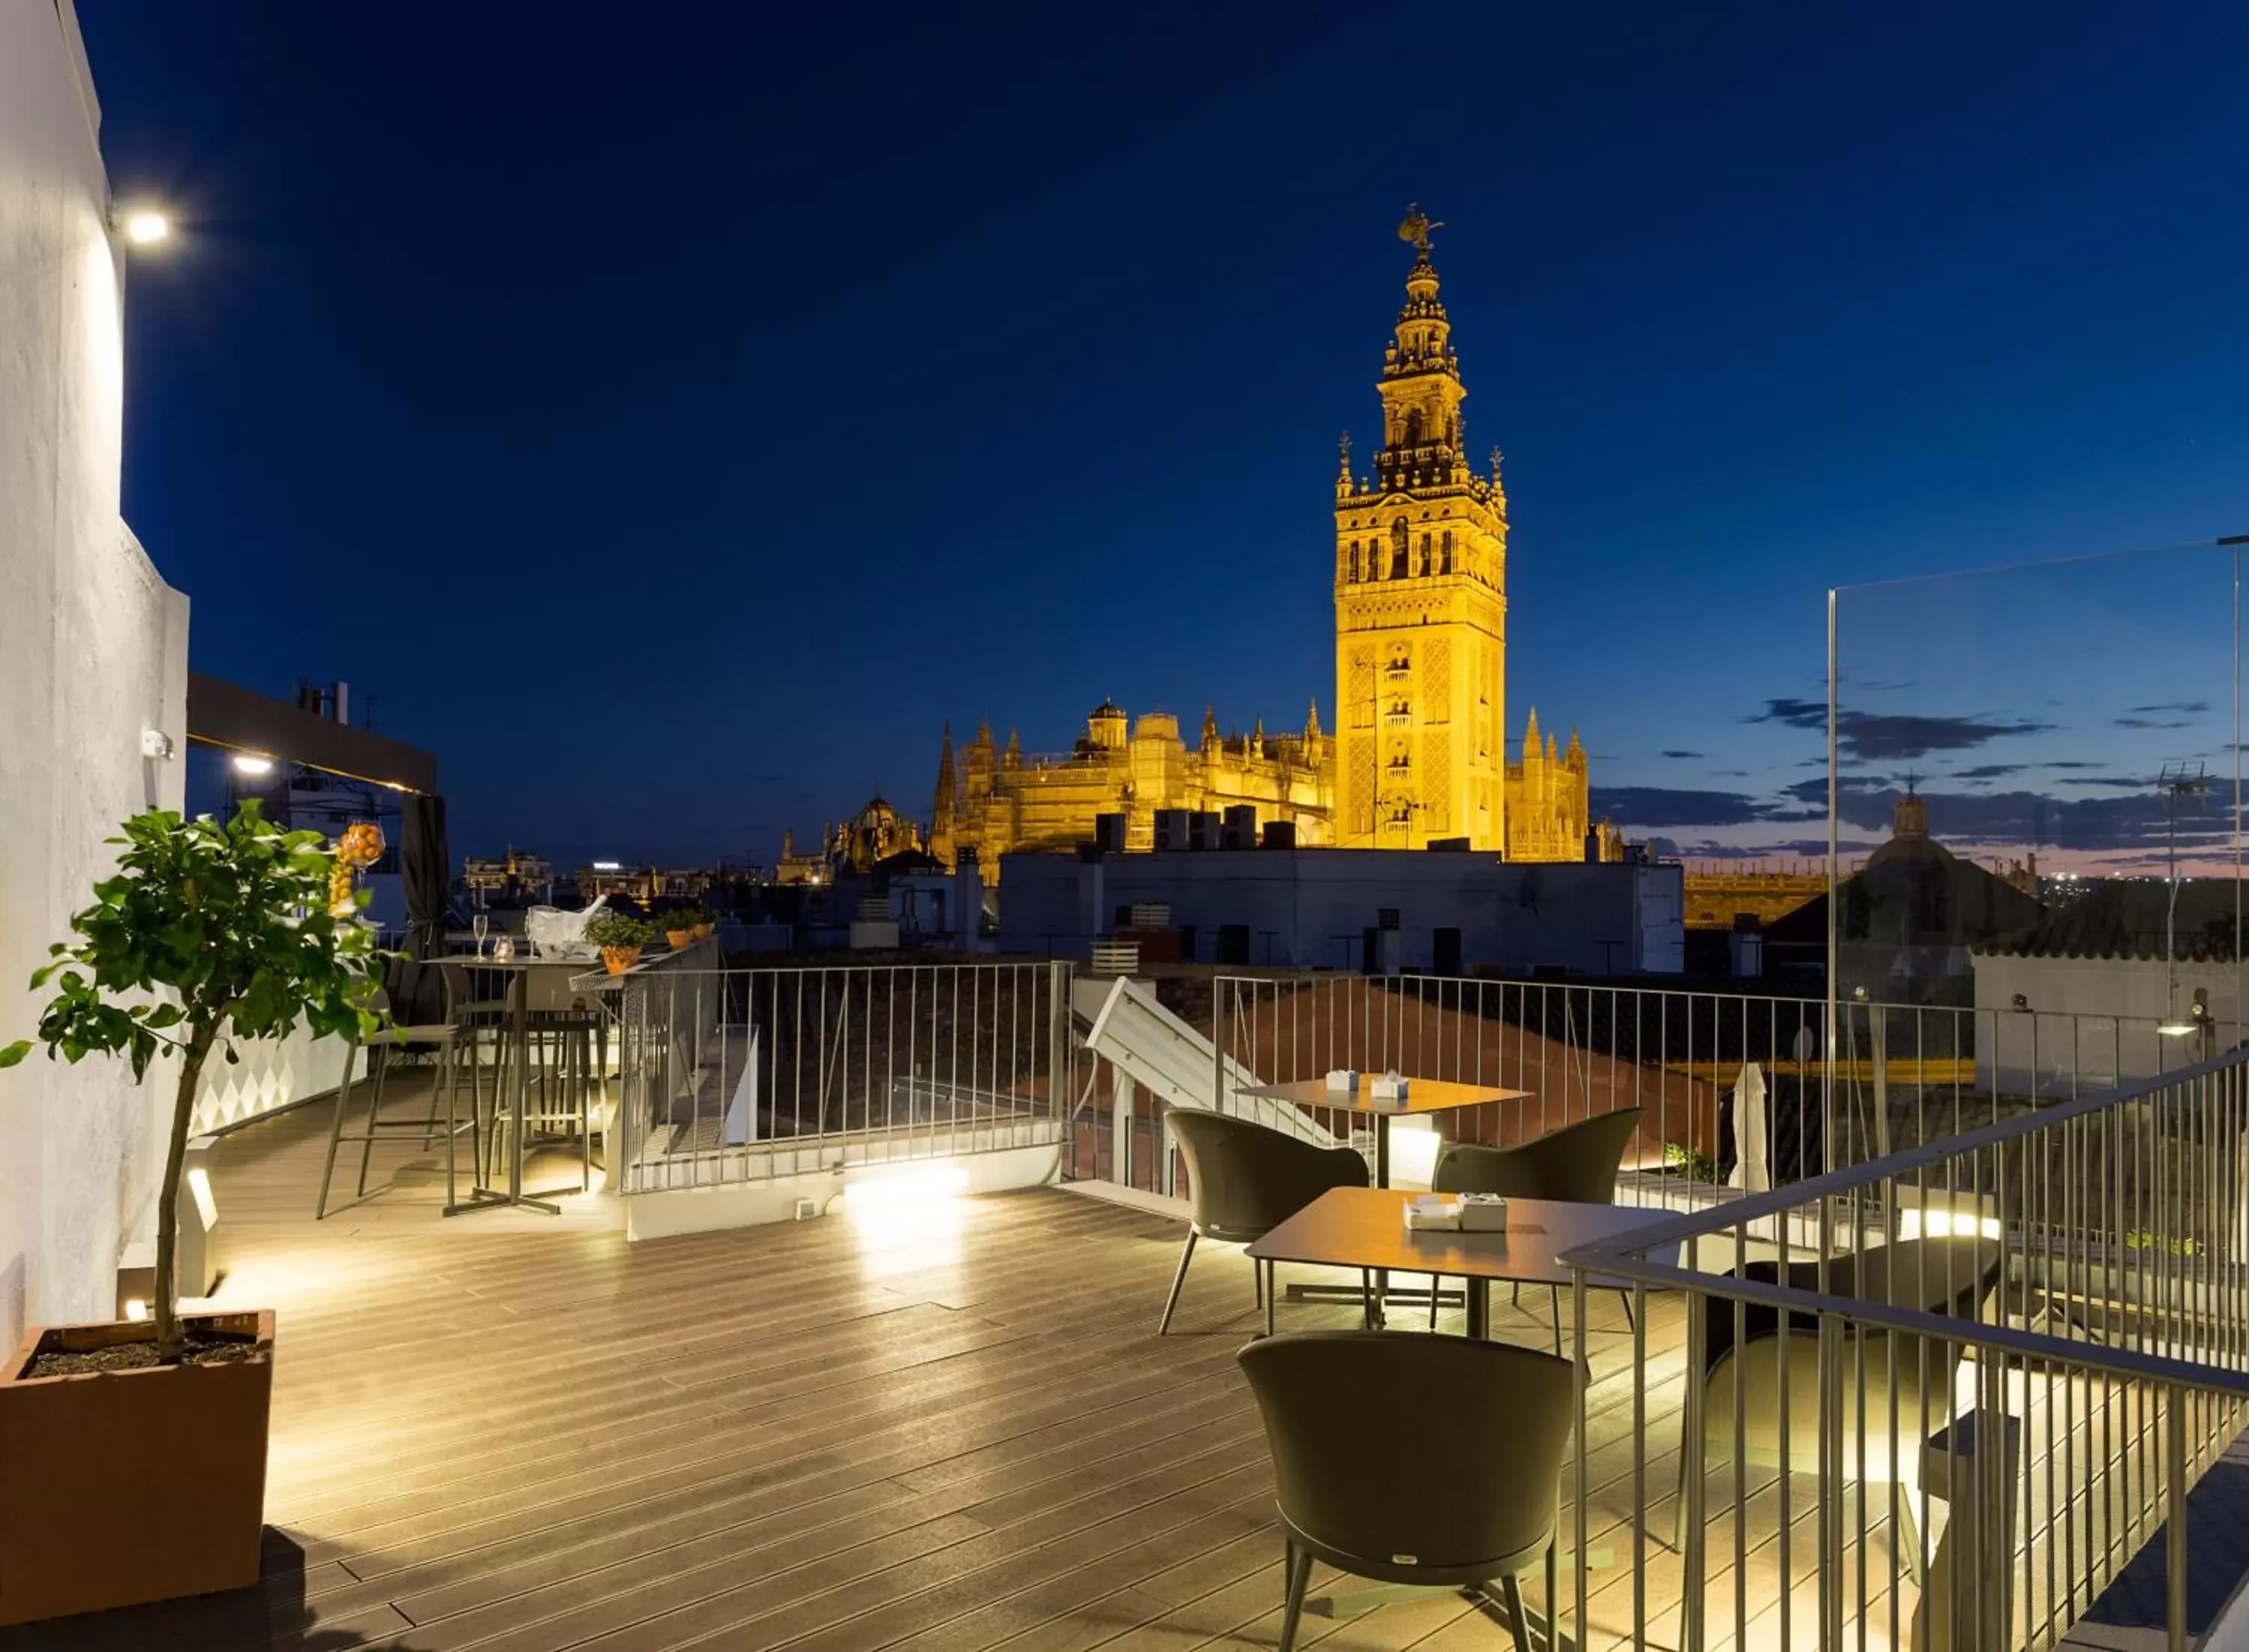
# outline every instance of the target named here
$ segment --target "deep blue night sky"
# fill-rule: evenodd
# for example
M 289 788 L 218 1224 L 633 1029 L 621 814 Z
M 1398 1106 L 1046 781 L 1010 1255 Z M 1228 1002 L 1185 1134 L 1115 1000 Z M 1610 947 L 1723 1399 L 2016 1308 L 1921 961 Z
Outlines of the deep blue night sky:
M 1329 587 L 1337 432 L 1372 443 L 1377 374 L 1410 257 L 1393 231 L 1409 199 L 1448 222 L 1435 253 L 1464 366 L 1470 451 L 1503 446 L 1511 510 L 1510 716 L 1581 727 L 1613 805 L 1680 845 L 1783 843 L 1824 829 L 1764 820 L 1820 740 L 1766 703 L 1819 697 L 1828 585 L 2249 531 L 2248 10 L 2212 5 L 1255 8 L 836 10 L 739 6 L 358 8 L 80 0 L 118 194 L 172 202 L 185 231 L 131 286 L 127 510 L 161 569 L 193 596 L 196 665 L 279 694 L 299 676 L 349 678 L 382 729 L 439 752 L 457 849 L 677 860 L 774 851 L 877 789 L 925 812 L 943 722 L 1063 749 L 1096 700 L 1295 728 L 1313 695 L 1333 727 Z M 2062 724 L 1988 699 L 1920 707 L 2001 730 L 1939 749 L 1965 764 Z M 1720 793 L 1698 818 L 1667 791 Z

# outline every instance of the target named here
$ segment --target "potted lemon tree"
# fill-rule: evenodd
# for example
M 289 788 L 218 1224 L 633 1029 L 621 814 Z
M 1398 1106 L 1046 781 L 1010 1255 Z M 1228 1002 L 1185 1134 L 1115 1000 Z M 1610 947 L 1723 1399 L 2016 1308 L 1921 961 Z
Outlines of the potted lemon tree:
M 375 994 L 383 955 L 350 881 L 359 841 L 331 848 L 318 832 L 282 832 L 249 802 L 226 824 L 155 810 L 125 822 L 115 874 L 100 881 L 31 985 L 52 991 L 32 1038 L 0 1047 L 0 1066 L 15 1066 L 39 1043 L 51 1059 L 75 1063 L 93 1054 L 125 1058 L 139 1081 L 162 1056 L 176 1057 L 165 1167 L 158 1184 L 153 1320 L 31 1327 L 0 1375 L 0 1624 L 251 1584 L 258 1578 L 274 1326 L 272 1312 L 179 1313 L 175 1265 L 182 1165 L 202 1076 L 213 1059 L 236 1062 L 237 1040 L 279 1038 L 301 1024 L 320 1035 L 365 1037 L 380 1025 Z

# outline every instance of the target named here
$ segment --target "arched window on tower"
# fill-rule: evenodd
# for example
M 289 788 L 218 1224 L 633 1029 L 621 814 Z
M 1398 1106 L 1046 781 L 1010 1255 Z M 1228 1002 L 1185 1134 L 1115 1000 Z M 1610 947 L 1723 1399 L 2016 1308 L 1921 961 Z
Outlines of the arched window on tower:
M 1418 569 L 1419 574 L 1426 577 L 1430 573 L 1432 562 L 1432 535 L 1426 531 L 1421 537 Z
M 1360 579 L 1360 554 L 1358 542 L 1354 540 L 1351 544 L 1349 552 L 1348 581 L 1356 584 Z
M 1452 531 L 1448 530 L 1443 532 L 1441 539 L 1441 559 L 1440 572 L 1449 576 L 1454 571 L 1454 538 Z
M 1392 552 L 1390 578 L 1401 579 L 1408 577 L 1409 531 L 1406 519 L 1402 517 L 1394 521 L 1392 534 Z
M 1406 413 L 1405 445 L 1410 448 L 1419 447 L 1422 442 L 1424 427 L 1422 411 L 1419 408 L 1412 408 Z

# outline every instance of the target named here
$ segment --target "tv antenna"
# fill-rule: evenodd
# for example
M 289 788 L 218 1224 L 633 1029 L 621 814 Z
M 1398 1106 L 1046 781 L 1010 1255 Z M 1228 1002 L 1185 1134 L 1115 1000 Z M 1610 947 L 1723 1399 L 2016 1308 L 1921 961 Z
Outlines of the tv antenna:
M 2190 805 L 2198 812 L 2208 792 L 2208 779 L 2203 761 L 2165 763 L 2159 776 L 2158 789 L 2163 802 L 2167 823 L 2166 1007 L 2166 1018 L 2158 1033 L 2177 1036 L 2196 1032 L 2196 1024 L 2180 1020 L 2176 1004 L 2176 915 L 2179 883 L 2177 864 L 2177 823 L 2181 806 Z

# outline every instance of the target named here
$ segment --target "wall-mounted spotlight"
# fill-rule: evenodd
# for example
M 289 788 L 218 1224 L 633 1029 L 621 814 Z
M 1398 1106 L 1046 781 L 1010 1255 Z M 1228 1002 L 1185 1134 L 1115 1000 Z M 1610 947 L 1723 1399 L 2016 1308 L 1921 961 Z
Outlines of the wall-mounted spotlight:
M 270 773 L 273 767 L 273 759 L 262 754 L 243 752 L 235 754 L 232 759 L 232 765 L 236 771 L 246 776 L 259 777 Z
M 164 213 L 147 206 L 133 207 L 113 206 L 110 216 L 111 227 L 135 245 L 152 245 L 167 239 L 170 232 L 169 220 Z

